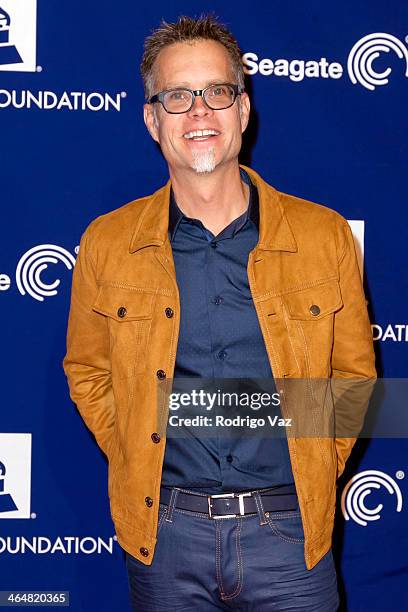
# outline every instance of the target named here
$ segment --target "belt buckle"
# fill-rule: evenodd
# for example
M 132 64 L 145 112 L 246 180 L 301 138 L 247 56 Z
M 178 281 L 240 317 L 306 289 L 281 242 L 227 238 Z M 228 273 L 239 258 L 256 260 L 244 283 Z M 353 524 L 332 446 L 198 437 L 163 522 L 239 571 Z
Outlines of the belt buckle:
M 243 497 L 247 497 L 253 494 L 250 492 L 243 493 L 237 493 L 217 494 L 207 495 L 208 506 L 209 518 L 213 519 L 230 518 L 234 518 L 245 515 Z M 238 497 L 239 501 L 239 514 L 225 514 L 214 516 L 212 513 L 212 506 L 211 499 L 216 498 L 221 498 L 224 497 L 229 497 L 233 498 Z

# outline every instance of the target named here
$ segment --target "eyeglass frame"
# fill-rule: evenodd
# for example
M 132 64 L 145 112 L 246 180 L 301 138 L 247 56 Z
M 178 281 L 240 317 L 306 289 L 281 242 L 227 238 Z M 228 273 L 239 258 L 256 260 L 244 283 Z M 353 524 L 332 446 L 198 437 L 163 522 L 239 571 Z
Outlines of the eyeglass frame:
M 186 87 L 182 87 L 172 88 L 159 92 L 151 97 L 147 102 L 149 104 L 160 102 L 167 113 L 172 114 L 183 114 L 190 111 L 194 105 L 196 96 L 201 96 L 205 105 L 211 110 L 224 110 L 233 106 L 238 96 L 242 94 L 245 90 L 245 88 L 236 84 L 228 83 L 214 83 L 203 89 L 193 90 Z M 233 89 L 234 94 L 234 98 L 230 105 L 222 108 L 216 109 L 209 106 L 204 97 L 205 91 L 215 86 L 221 86 L 223 85 L 227 85 Z M 189 91 L 192 95 L 192 101 L 190 107 L 184 111 L 168 111 L 165 106 L 163 100 L 165 94 L 173 91 Z

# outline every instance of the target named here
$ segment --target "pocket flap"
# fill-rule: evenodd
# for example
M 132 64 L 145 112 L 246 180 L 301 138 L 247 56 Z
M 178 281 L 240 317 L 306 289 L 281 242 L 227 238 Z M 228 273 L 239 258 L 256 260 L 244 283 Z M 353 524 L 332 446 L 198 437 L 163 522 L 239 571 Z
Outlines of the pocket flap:
M 339 284 L 337 280 L 332 280 L 319 285 L 288 294 L 282 296 L 288 311 L 290 318 L 305 320 L 317 320 L 340 309 L 343 305 Z
M 112 318 L 119 322 L 124 322 L 134 320 L 150 319 L 152 316 L 154 293 L 144 291 L 137 288 L 124 288 L 105 284 L 100 286 L 96 300 L 92 308 L 94 311 Z

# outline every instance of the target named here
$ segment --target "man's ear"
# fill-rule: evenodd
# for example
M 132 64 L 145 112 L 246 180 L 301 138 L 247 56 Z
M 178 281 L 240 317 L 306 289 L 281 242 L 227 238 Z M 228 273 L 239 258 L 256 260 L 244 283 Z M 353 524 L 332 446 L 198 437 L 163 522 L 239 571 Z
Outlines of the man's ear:
M 244 91 L 240 96 L 240 110 L 241 126 L 241 130 L 243 134 L 247 126 L 249 121 L 250 111 L 250 100 L 248 94 Z
M 154 106 L 151 104 L 144 104 L 143 109 L 144 122 L 152 138 L 157 142 L 159 142 L 158 133 L 158 126 L 154 110 Z

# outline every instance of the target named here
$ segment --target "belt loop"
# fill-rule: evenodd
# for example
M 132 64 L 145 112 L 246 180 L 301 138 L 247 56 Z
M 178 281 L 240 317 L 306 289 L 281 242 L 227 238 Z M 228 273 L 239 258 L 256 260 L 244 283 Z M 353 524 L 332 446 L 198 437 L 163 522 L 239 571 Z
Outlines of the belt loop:
M 171 496 L 169 502 L 165 520 L 168 522 L 172 522 L 172 518 L 173 512 L 177 498 L 179 491 L 180 493 L 180 488 L 174 487 L 171 492 Z
M 256 505 L 260 521 L 260 526 L 267 524 L 267 520 L 266 518 L 264 509 L 260 492 L 259 491 L 255 491 L 254 490 L 253 495 Z

